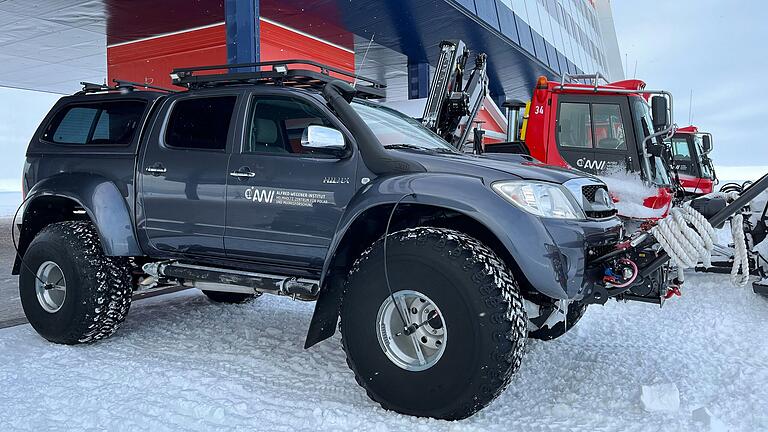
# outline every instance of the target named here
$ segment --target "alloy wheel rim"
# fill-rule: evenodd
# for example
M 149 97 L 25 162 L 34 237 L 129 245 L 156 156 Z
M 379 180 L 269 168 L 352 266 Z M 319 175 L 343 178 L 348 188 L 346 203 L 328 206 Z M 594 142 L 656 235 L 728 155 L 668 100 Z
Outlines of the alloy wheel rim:
M 411 290 L 403 290 L 386 297 L 383 301 L 378 311 L 376 323 L 376 332 L 380 346 L 387 358 L 400 368 L 411 371 L 422 371 L 433 367 L 440 359 L 444 353 L 447 341 L 448 332 L 441 312 L 434 301 L 422 293 Z M 404 329 L 414 324 L 418 327 L 410 334 L 405 334 Z M 398 309 L 403 313 L 406 323 L 402 322 Z
M 49 313 L 55 313 L 59 311 L 64 304 L 66 297 L 66 280 L 62 270 L 54 261 L 46 261 L 40 265 L 36 273 L 35 287 L 38 301 L 43 309 Z

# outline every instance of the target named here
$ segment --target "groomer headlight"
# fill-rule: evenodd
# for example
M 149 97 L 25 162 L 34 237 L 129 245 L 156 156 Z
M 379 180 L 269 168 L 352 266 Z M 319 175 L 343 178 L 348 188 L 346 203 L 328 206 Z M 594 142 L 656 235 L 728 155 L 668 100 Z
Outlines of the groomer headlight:
M 503 181 L 492 184 L 493 190 L 508 201 L 523 210 L 541 217 L 561 219 L 585 219 L 586 217 L 583 211 L 570 196 L 570 191 L 559 185 L 549 183 L 529 181 Z

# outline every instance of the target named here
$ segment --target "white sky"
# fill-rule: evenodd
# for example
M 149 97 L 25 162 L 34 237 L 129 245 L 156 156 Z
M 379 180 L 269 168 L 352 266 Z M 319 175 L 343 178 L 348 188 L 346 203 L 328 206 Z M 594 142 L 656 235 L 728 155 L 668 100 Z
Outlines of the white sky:
M 712 156 L 716 166 L 757 166 L 749 172 L 753 178 L 756 172 L 768 172 L 768 144 L 766 140 L 766 127 L 768 123 L 768 104 L 766 100 L 766 84 L 762 82 L 768 63 L 765 45 L 768 39 L 768 3 L 762 0 L 743 0 L 728 2 L 720 0 L 612 0 L 614 19 L 620 48 L 628 63 L 627 78 L 633 77 L 637 60 L 637 78 L 645 80 L 649 88 L 670 90 L 674 94 L 675 110 L 675 121 L 680 127 L 689 125 L 690 93 L 693 89 L 692 117 L 694 125 L 713 134 L 715 149 Z

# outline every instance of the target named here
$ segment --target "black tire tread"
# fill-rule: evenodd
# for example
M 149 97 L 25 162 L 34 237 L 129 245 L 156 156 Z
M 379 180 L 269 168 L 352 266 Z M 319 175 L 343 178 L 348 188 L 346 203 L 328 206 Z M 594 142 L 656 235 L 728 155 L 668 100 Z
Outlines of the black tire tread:
M 90 343 L 112 336 L 125 319 L 130 308 L 132 296 L 132 289 L 129 260 L 125 257 L 109 257 L 104 255 L 99 236 L 93 224 L 87 221 L 65 221 L 48 225 L 38 235 L 46 234 L 61 237 L 72 246 L 71 253 L 84 259 L 85 265 L 84 273 L 89 273 L 94 286 L 90 288 L 90 298 L 86 299 L 85 311 L 80 322 L 73 326 L 67 334 L 54 342 L 67 344 Z M 84 287 L 77 287 L 81 289 L 88 289 Z
M 441 244 L 440 253 L 456 258 L 457 264 L 462 263 L 465 271 L 493 277 L 494 287 L 486 292 L 480 291 L 485 299 L 485 303 L 499 306 L 494 328 L 488 330 L 505 335 L 510 343 L 496 345 L 496 351 L 490 356 L 496 363 L 485 370 L 481 379 L 486 383 L 479 387 L 479 393 L 470 398 L 471 402 L 449 414 L 445 419 L 454 420 L 462 419 L 470 416 L 486 406 L 502 393 L 510 383 L 513 375 L 521 365 L 527 333 L 527 319 L 522 296 L 517 282 L 505 263 L 489 248 L 476 239 L 456 230 L 430 227 L 416 227 L 389 234 L 388 245 L 398 242 L 437 240 Z M 386 401 L 378 400 L 374 394 L 370 391 L 350 358 L 348 349 L 342 333 L 341 341 L 349 368 L 353 371 L 356 381 L 366 392 L 369 397 L 378 403 L 385 409 L 394 410 Z M 361 254 L 351 267 L 347 280 L 358 271 L 375 249 L 383 244 L 383 236 Z M 499 298 L 503 299 L 502 304 L 494 300 Z M 483 281 L 478 278 L 478 285 Z M 345 294 L 348 287 L 345 283 Z M 342 298 L 342 309 L 345 302 Z

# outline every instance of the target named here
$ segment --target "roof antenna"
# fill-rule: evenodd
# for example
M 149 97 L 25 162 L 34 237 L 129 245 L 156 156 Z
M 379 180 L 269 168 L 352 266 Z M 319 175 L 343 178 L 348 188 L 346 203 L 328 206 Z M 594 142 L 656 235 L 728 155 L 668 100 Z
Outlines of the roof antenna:
M 625 53 L 625 67 L 624 69 L 625 73 L 625 77 L 628 73 L 628 55 L 629 54 Z
M 637 69 L 638 61 L 636 58 L 634 69 L 633 79 L 636 79 L 637 77 Z
M 361 71 L 364 65 L 370 48 L 374 40 L 375 34 L 374 32 L 364 53 L 364 55 L 359 67 Z M 359 75 L 356 72 L 354 81 L 352 85 L 354 87 L 355 87 L 357 83 Z
M 692 125 L 692 105 L 693 89 L 690 89 L 689 104 L 689 125 Z

